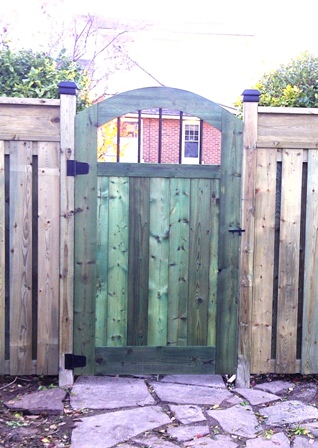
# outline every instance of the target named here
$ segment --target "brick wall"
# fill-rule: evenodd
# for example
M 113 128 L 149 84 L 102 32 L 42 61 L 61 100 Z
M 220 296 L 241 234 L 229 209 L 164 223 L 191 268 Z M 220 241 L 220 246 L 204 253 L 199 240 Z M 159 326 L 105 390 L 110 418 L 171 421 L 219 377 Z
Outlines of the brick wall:
M 179 120 L 173 119 L 168 119 L 164 118 L 162 122 L 162 148 L 161 163 L 179 163 L 179 140 L 180 132 L 179 128 L 180 124 Z M 143 147 L 143 160 L 147 163 L 158 163 L 158 157 L 159 125 L 159 120 L 154 118 L 143 118 L 143 139 L 142 143 Z M 221 132 L 207 123 L 203 122 L 202 154 L 202 161 L 206 164 L 220 164 L 221 144 Z

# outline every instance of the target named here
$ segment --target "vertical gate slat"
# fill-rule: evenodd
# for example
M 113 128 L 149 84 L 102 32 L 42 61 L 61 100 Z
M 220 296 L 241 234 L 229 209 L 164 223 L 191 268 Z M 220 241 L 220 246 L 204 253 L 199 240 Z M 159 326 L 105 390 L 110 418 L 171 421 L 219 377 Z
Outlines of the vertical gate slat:
M 10 371 L 10 375 L 25 374 L 31 374 L 32 370 L 32 143 L 20 141 L 10 143 Z
M 129 193 L 129 251 L 128 316 L 127 343 L 131 346 L 147 346 L 148 319 L 148 294 L 149 272 L 149 242 L 150 208 L 150 178 L 130 178 Z
M 220 194 L 220 214 L 219 259 L 218 293 L 217 314 L 216 372 L 217 373 L 234 373 L 237 366 L 237 344 L 232 341 L 237 341 L 238 333 L 238 297 L 239 235 L 229 233 L 229 228 L 240 228 L 240 222 L 241 165 L 242 153 L 238 148 L 242 148 L 242 123 L 228 116 L 224 111 L 222 115 L 221 169 Z
M 97 168 L 96 164 L 97 140 L 97 106 L 95 105 L 78 114 L 76 118 L 76 160 L 85 161 L 89 164 L 89 175 L 76 176 L 75 201 L 75 262 L 74 269 L 75 273 L 74 296 L 74 354 L 86 356 L 86 367 L 76 369 L 74 374 L 94 374 L 95 346 L 95 327 L 96 321 L 95 316 L 96 300 L 96 254 L 97 232 Z
M 37 351 L 37 374 L 44 375 L 52 375 L 57 373 L 58 357 L 59 313 L 59 238 L 56 237 L 59 232 L 59 146 L 55 143 L 39 143 L 38 146 L 38 320 L 38 329 L 37 336 L 38 340 Z
M 6 268 L 5 263 L 5 180 L 4 157 L 4 141 L 0 141 L 0 376 L 5 374 L 5 306 L 5 272 Z
M 108 234 L 109 192 L 108 177 L 104 176 L 98 177 L 97 210 L 98 215 L 97 220 L 97 243 L 96 252 L 97 266 L 96 273 L 97 277 L 96 304 L 96 346 L 103 346 L 107 344 L 107 310 L 108 272 L 107 268 L 108 264 L 108 247 L 109 239 Z
M 108 271 L 108 289 L 107 294 L 108 298 L 107 309 L 107 346 L 122 346 L 127 344 L 127 310 L 128 288 L 128 224 L 129 216 L 128 212 L 129 202 L 129 185 L 128 178 L 124 177 L 110 177 L 109 182 L 109 219 L 108 223 L 109 229 L 109 236 Z
M 318 224 L 317 220 L 318 212 L 318 153 L 316 149 L 308 151 L 308 168 L 307 201 L 306 232 L 305 259 L 304 290 L 303 322 L 302 339 L 301 371 L 305 374 L 318 373 L 318 309 L 317 305 L 318 289 Z
M 170 234 L 169 257 L 168 321 L 168 344 L 174 346 L 183 346 L 187 345 L 188 309 L 188 293 L 189 281 L 188 277 L 189 263 L 189 232 L 190 210 L 190 179 L 171 179 L 170 183 L 171 189 L 170 216 Z
M 208 327 L 207 316 L 209 296 L 209 267 L 210 245 L 208 242 L 211 234 L 210 199 L 211 194 L 210 181 L 206 179 L 191 179 L 191 186 L 190 213 L 190 240 L 189 263 L 189 294 L 188 317 L 188 345 L 199 346 L 203 346 L 207 344 L 207 331 Z
M 218 270 L 219 233 L 219 180 L 211 180 L 211 220 L 210 224 L 211 234 L 210 252 L 209 275 L 209 290 L 208 313 L 208 331 L 207 346 L 216 346 L 216 327 L 217 305 L 217 292 Z
M 256 185 L 255 183 L 255 246 L 253 291 L 254 295 L 253 300 L 251 328 L 252 332 L 251 355 L 251 372 L 264 373 L 270 372 L 272 329 L 272 317 L 273 295 L 275 220 L 276 182 L 277 149 L 258 149 L 257 154 Z
M 296 368 L 297 330 L 297 317 L 298 295 L 300 235 L 301 197 L 301 182 L 303 158 L 303 150 L 292 150 L 284 149 L 282 157 L 282 184 L 281 215 L 279 259 L 278 299 L 277 314 L 277 336 L 276 369 L 276 373 L 294 373 Z
M 165 346 L 167 342 L 167 315 L 168 307 L 167 303 L 168 287 L 168 268 L 169 246 L 169 210 L 170 204 L 169 179 L 159 178 L 152 178 L 150 181 L 150 230 L 149 253 L 149 296 L 148 319 L 148 345 L 153 346 Z

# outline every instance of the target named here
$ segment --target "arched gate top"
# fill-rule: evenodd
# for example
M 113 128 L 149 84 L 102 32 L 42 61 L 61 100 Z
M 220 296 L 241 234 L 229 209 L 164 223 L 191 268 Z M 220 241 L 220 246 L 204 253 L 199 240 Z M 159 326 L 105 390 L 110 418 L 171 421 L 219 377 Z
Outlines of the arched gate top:
M 222 116 L 226 115 L 227 118 L 236 117 L 219 105 L 197 94 L 188 91 L 175 88 L 161 87 L 148 87 L 129 91 L 118 94 L 92 106 L 90 109 L 97 108 L 94 115 L 97 119 L 97 123 L 93 123 L 98 127 L 120 116 L 140 110 L 155 108 L 163 108 L 183 111 L 183 112 L 199 118 L 203 120 L 222 132 Z

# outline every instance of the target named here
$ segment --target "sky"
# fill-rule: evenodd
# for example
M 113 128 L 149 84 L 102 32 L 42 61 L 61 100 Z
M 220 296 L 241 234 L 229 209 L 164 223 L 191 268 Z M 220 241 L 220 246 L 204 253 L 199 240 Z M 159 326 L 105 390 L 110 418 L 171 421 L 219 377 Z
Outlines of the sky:
M 306 51 L 311 51 L 318 55 L 318 29 L 317 24 L 318 0 L 303 0 L 302 3 L 282 0 L 253 1 L 249 0 L 223 0 L 222 2 L 213 0 L 152 0 L 82 1 L 64 0 L 62 12 L 59 0 L 46 0 L 51 7 L 56 3 L 58 14 L 86 13 L 97 14 L 109 21 L 131 26 L 136 30 L 131 35 L 127 46 L 130 56 L 144 71 L 137 67 L 129 71 L 118 72 L 110 81 L 109 91 L 114 93 L 137 88 L 162 84 L 166 86 L 189 90 L 221 104 L 232 106 L 246 88 L 251 88 L 263 73 L 273 69 Z M 19 33 L 23 32 L 23 41 L 27 42 L 29 34 L 38 39 L 41 26 L 39 5 L 46 2 L 39 0 L 12 0 L 1 6 L 1 12 L 19 23 Z

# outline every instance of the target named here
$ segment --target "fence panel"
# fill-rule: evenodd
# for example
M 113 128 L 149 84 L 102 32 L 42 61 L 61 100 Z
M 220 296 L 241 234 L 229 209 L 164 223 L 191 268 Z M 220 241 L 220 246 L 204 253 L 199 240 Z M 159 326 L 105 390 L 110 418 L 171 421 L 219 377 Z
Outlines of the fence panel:
M 5 328 L 5 299 L 6 281 L 5 258 L 5 166 L 4 145 L 4 141 L 0 141 L 0 375 L 3 375 L 5 372 L 5 343 L 6 339 Z
M 258 108 L 257 115 L 256 159 L 254 209 L 255 213 L 254 240 L 251 253 L 253 262 L 252 277 L 252 299 L 249 303 L 251 316 L 250 327 L 251 355 L 250 364 L 252 373 L 318 373 L 317 357 L 318 323 L 317 301 L 318 297 L 318 265 L 317 260 L 318 222 L 317 182 L 318 156 L 316 130 L 309 137 L 308 132 L 311 128 L 318 129 L 318 113 L 315 109 Z M 244 339 L 239 342 L 244 345 Z
M 73 263 L 73 254 L 70 250 L 72 242 L 70 240 L 66 249 L 60 248 L 60 242 L 65 240 L 63 230 L 61 233 L 61 221 L 73 217 L 74 209 L 60 212 L 61 171 L 66 174 L 66 159 L 62 158 L 65 164 L 61 169 L 61 124 L 60 107 L 65 98 L 69 99 L 71 95 L 65 95 L 63 100 L 0 98 L 0 292 L 0 374 L 23 375 L 33 374 L 56 375 L 59 371 L 59 351 L 63 350 L 65 327 L 60 327 L 60 310 L 67 314 L 67 304 L 60 305 L 60 291 L 69 280 L 69 273 L 61 268 L 61 261 L 70 255 Z M 68 129 L 74 140 L 74 114 L 63 118 L 63 126 Z M 72 330 L 72 314 L 67 323 L 67 331 Z M 70 144 L 67 149 L 68 158 L 71 158 L 72 148 Z M 68 102 L 73 104 L 75 113 L 75 96 Z
M 318 338 L 317 332 L 318 326 L 318 309 L 317 305 L 318 291 L 318 197 L 318 150 L 308 150 L 308 176 L 306 214 L 306 221 L 305 265 L 304 282 L 304 301 L 303 316 L 302 353 L 302 373 L 318 373 L 318 346 L 317 342 Z

